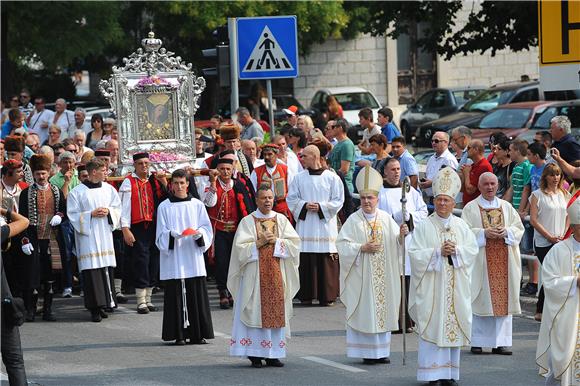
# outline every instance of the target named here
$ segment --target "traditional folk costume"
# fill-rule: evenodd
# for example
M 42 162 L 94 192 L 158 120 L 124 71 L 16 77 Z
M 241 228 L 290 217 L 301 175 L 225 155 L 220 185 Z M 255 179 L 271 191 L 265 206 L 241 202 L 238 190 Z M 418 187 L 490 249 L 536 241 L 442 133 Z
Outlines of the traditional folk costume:
M 536 361 L 540 368 L 540 374 L 547 378 L 546 385 L 576 386 L 580 384 L 580 291 L 578 287 L 578 276 L 580 272 L 580 240 L 573 236 L 556 244 L 547 254 L 542 265 L 542 276 L 545 293 L 545 300 L 536 355 Z M 567 209 L 571 224 L 580 224 L 580 201 L 577 201 Z
M 412 272 L 409 300 L 409 311 L 418 328 L 419 337 L 418 352 L 418 368 L 417 377 L 418 381 L 459 380 L 460 347 L 470 344 L 471 323 L 472 319 L 470 277 L 473 264 L 478 251 L 476 239 L 469 227 L 464 221 L 450 214 L 447 218 L 443 218 L 434 213 L 415 228 L 409 250 Z M 435 197 L 441 194 L 447 195 L 454 200 L 461 187 L 461 182 L 456 172 L 451 168 L 442 168 L 433 180 L 433 188 Z M 441 256 L 441 245 L 446 240 L 453 241 L 456 246 L 456 255 Z
M 41 283 L 44 287 L 43 298 L 43 320 L 56 321 L 52 311 L 53 289 L 54 278 L 52 272 L 52 263 L 50 242 L 61 223 L 66 212 L 64 195 L 58 187 L 49 183 L 43 187 L 35 183 L 22 191 L 19 200 L 20 214 L 29 219 L 29 226 L 21 235 L 22 253 L 21 257 L 25 263 L 24 274 L 19 277 L 18 281 L 22 286 L 22 293 L 27 312 L 26 321 L 34 321 L 37 301 Z M 30 160 L 31 171 L 43 170 L 49 172 L 51 167 L 51 159 L 44 155 L 33 155 Z
M 84 302 L 86 308 L 90 310 L 94 321 L 100 321 L 100 316 L 103 308 L 111 308 L 116 307 L 114 292 L 114 268 L 116 264 L 112 233 L 112 231 L 120 226 L 121 206 L 121 200 L 116 190 L 110 184 L 103 182 L 94 183 L 87 180 L 71 191 L 67 198 L 67 215 L 75 230 L 75 241 L 78 264 L 83 277 Z M 105 217 L 92 217 L 91 212 L 100 207 L 106 207 L 110 213 Z
M 479 249 L 473 268 L 471 279 L 471 291 L 473 318 L 471 338 L 472 352 L 479 353 L 481 347 L 490 347 L 494 349 L 494 353 L 510 355 L 511 351 L 504 349 L 512 346 L 512 315 L 521 313 L 519 298 L 519 291 L 521 275 L 521 262 L 519 244 L 524 232 L 524 228 L 520 217 L 511 204 L 498 198 L 488 202 L 481 194 L 478 198 L 468 203 L 463 210 L 462 218 L 471 228 L 476 237 Z M 487 239 L 484 233 L 486 229 L 499 226 L 506 228 L 507 236 L 503 239 Z
M 22 158 L 24 161 L 25 142 L 24 138 L 19 136 L 9 136 L 4 139 L 4 150 L 7 152 L 17 152 L 22 153 L 23 157 Z M 33 185 L 34 181 L 31 169 L 29 165 L 25 162 L 23 162 L 24 182 L 28 185 Z
M 361 208 L 347 219 L 338 236 L 336 244 L 340 259 L 340 298 L 346 309 L 346 326 L 347 356 L 353 358 L 362 358 L 366 361 L 387 363 L 390 354 L 391 331 L 398 330 L 399 309 L 401 297 L 400 277 L 401 271 L 398 243 L 399 228 L 389 214 L 377 208 L 373 214 L 367 214 Z M 359 194 L 369 193 L 378 196 L 382 183 L 382 175 L 367 165 L 357 176 L 356 184 Z M 377 253 L 361 252 L 361 247 L 368 242 L 380 243 L 382 247 Z
M 378 208 L 388 213 L 400 227 L 404 222 L 408 226 L 409 232 L 405 238 L 406 251 L 405 258 L 405 272 L 404 272 L 406 291 L 406 329 L 412 328 L 414 324 L 408 312 L 408 301 L 411 271 L 411 265 L 408 252 L 413 232 L 416 226 L 427 218 L 428 214 L 427 206 L 423 199 L 421 194 L 415 189 L 411 187 L 410 191 L 406 194 L 407 203 L 406 201 L 407 218 L 403 219 L 402 214 L 402 206 L 401 202 L 402 194 L 402 186 L 391 186 L 384 182 L 384 187 L 380 189 Z M 402 327 L 399 319 L 399 331 Z
M 286 354 L 286 339 L 290 337 L 289 321 L 292 316 L 292 301 L 299 287 L 298 268 L 299 264 L 300 238 L 286 217 L 273 211 L 264 215 L 260 210 L 256 211 L 242 219 L 235 236 L 234 243 L 236 250 L 230 262 L 228 281 L 228 287 L 235 300 L 235 307 L 232 336 L 230 343 L 230 355 L 254 357 L 261 365 L 261 358 L 271 359 L 284 358 Z M 275 245 L 267 244 L 258 249 L 256 245 L 257 240 L 267 229 L 277 236 Z
M 167 196 L 167 189 L 151 174 L 147 179 L 143 180 L 133 173 L 125 178 L 119 190 L 122 203 L 121 228 L 129 228 L 135 237 L 135 241 L 132 247 L 127 246 L 127 253 L 132 260 L 135 291 L 136 293 L 137 309 L 139 313 L 144 314 L 150 311 L 156 311 L 156 307 L 151 302 L 152 291 L 157 282 L 159 274 L 159 250 L 155 244 L 156 212 L 159 205 Z M 134 162 L 140 159 L 149 157 L 148 153 L 138 153 L 133 155 Z
M 212 227 L 205 207 L 200 201 L 189 196 L 184 199 L 171 196 L 160 204 L 157 212 L 156 243 L 161 253 L 160 258 L 160 279 L 165 282 L 162 339 L 166 341 L 176 340 L 179 345 L 186 339 L 190 339 L 191 343 L 201 343 L 205 337 L 213 340 L 214 336 L 207 289 L 206 284 L 206 271 L 203 253 L 210 247 L 213 236 Z M 181 237 L 183 231 L 190 228 L 198 232 L 197 236 Z
M 340 178 L 333 172 L 323 169 L 316 170 L 305 170 L 297 175 L 290 186 L 286 201 L 294 216 L 296 223 L 296 229 L 301 239 L 300 274 L 300 290 L 297 296 L 303 303 L 308 303 L 317 298 L 321 305 L 326 305 L 335 301 L 339 293 L 339 264 L 336 245 L 336 238 L 338 234 L 337 213 L 342 207 L 344 200 L 344 189 Z M 315 213 L 307 210 L 306 205 L 313 202 L 319 204 L 319 211 Z
M 260 186 L 265 185 L 269 187 L 274 194 L 274 205 L 273 210 L 284 215 L 292 222 L 293 220 L 292 214 L 286 202 L 286 198 L 288 194 L 288 187 L 291 183 L 293 178 L 289 176 L 287 166 L 277 162 L 272 169 L 265 164 L 254 169 L 250 177 L 252 183 L 255 191 L 257 191 Z M 277 155 L 279 148 L 277 145 L 269 144 L 264 147 L 273 150 Z
M 225 309 L 230 308 L 233 304 L 233 297 L 228 293 L 227 284 L 228 270 L 232 253 L 232 246 L 236 230 L 240 221 L 255 209 L 255 202 L 249 194 L 246 186 L 241 182 L 232 178 L 227 184 L 223 182 L 219 176 L 216 181 L 216 188 L 208 187 L 205 192 L 202 201 L 206 205 L 214 233 L 213 252 L 215 259 L 216 266 L 215 273 L 217 288 L 220 295 L 220 306 Z M 220 158 L 217 163 L 226 163 L 233 165 L 234 161 L 230 158 Z
M 1 246 L 6 277 L 13 294 L 18 297 L 22 296 L 22 282 L 18 279 L 26 270 L 24 261 L 21 257 L 21 238 L 19 234 L 18 236 L 6 240 Z M 4 162 L 2 166 L 3 176 L 0 182 L 2 186 L 1 192 L 1 207 L 12 212 L 18 213 L 19 205 L 19 198 L 23 189 L 29 185 L 23 181 L 19 181 L 13 187 L 7 184 L 4 177 L 5 173 L 15 173 L 15 170 L 21 168 L 23 165 L 21 161 L 11 159 Z

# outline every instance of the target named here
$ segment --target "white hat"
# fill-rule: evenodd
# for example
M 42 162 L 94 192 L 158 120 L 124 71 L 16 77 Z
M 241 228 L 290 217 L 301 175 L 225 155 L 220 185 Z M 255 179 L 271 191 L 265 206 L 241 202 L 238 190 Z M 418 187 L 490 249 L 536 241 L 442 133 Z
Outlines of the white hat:
M 383 185 L 383 179 L 380 173 L 373 168 L 369 165 L 366 165 L 358 174 L 356 180 L 356 186 L 359 194 L 371 194 L 378 195 L 380 190 Z
M 454 200 L 461 189 L 461 181 L 457 173 L 452 168 L 448 167 L 443 167 L 437 174 L 433 180 L 432 187 L 433 193 L 436 198 L 439 195 L 446 195 L 452 197 Z
M 295 116 L 296 114 L 292 111 L 288 109 L 283 109 L 283 111 L 286 115 L 291 116 Z
M 575 199 L 575 201 L 567 208 L 567 212 L 570 220 L 570 224 L 574 225 L 576 224 L 580 224 L 580 197 L 579 197 Z

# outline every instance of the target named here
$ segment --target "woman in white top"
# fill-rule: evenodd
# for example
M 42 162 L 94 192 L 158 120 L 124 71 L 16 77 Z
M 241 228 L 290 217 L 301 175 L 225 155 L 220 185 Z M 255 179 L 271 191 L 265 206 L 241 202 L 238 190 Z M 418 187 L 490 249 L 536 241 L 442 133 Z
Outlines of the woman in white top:
M 542 263 L 544 258 L 548 252 L 557 242 L 561 241 L 569 226 L 569 220 L 566 210 L 567 204 L 571 195 L 562 188 L 563 183 L 562 172 L 558 165 L 551 163 L 546 165 L 542 173 L 540 181 L 540 188 L 531 193 L 530 200 L 530 221 L 534 229 L 534 248 L 539 261 Z M 539 321 L 543 310 L 544 294 L 543 288 L 541 288 L 537 302 L 535 319 Z

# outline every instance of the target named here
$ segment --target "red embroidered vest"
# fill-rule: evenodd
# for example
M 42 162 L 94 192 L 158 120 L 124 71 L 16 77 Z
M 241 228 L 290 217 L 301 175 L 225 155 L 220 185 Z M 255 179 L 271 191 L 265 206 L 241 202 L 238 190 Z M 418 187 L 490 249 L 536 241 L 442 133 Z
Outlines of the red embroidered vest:
M 240 220 L 239 215 L 239 211 L 236 194 L 233 188 L 226 192 L 222 187 L 222 186 L 218 181 L 217 186 L 217 201 L 216 205 L 207 209 L 212 224 L 216 230 L 227 232 L 235 232 L 236 229 Z
M 153 190 L 150 181 L 148 180 L 143 181 L 131 175 L 127 177 L 130 181 L 131 185 L 131 223 L 135 224 L 143 222 L 152 222 L 153 220 L 155 209 L 155 203 Z M 157 194 L 160 195 L 161 189 L 157 180 L 154 180 Z
M 263 185 L 266 185 L 271 188 L 274 194 L 274 202 L 273 211 L 283 214 L 291 221 L 293 220 L 292 215 L 285 200 L 288 194 L 287 179 L 288 173 L 287 166 L 283 164 L 277 164 L 274 172 L 272 176 L 269 175 L 265 164 L 255 169 L 257 180 L 257 188 Z

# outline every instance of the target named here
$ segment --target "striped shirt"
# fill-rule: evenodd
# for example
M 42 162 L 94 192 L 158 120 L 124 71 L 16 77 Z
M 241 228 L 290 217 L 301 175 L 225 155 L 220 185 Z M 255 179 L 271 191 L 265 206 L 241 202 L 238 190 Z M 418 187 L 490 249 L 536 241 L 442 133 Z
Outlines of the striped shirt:
M 511 178 L 511 184 L 513 189 L 512 204 L 515 209 L 519 209 L 522 194 L 524 186 L 530 183 L 530 173 L 532 165 L 527 159 L 524 161 L 516 165 L 513 170 Z

